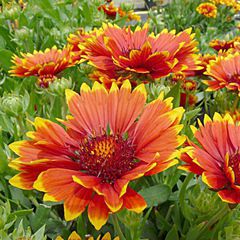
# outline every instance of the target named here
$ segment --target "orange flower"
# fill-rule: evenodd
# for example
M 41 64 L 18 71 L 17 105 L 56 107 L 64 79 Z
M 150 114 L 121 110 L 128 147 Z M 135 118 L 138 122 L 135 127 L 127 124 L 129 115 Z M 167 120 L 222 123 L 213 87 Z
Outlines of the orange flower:
M 240 43 L 240 37 L 236 37 L 233 39 L 228 41 L 215 39 L 210 42 L 209 45 L 211 47 L 217 51 L 221 51 L 219 50 L 225 51 L 235 47 L 235 44 Z
M 203 15 L 209 18 L 216 18 L 217 14 L 217 8 L 214 4 L 210 3 L 201 3 L 196 9 L 196 10 L 198 13 Z
M 22 58 L 18 57 L 19 56 L 14 55 L 12 61 L 14 64 L 9 72 L 10 72 L 12 76 L 23 77 L 33 76 L 37 76 L 38 80 L 37 82 L 39 86 L 45 88 L 49 86 L 49 83 L 53 82 L 57 76 L 57 74 L 70 67 L 75 65 L 75 61 L 73 60 L 71 52 L 71 48 L 67 47 L 61 50 L 55 46 L 50 49 L 47 48 L 44 52 L 40 51 L 36 51 L 32 54 L 28 53 L 27 54 L 21 53 Z
M 237 109 L 236 108 L 233 112 L 227 111 L 225 112 L 227 113 L 233 118 L 234 122 L 237 122 L 235 123 L 239 122 L 240 124 L 240 111 Z
M 145 24 L 143 28 L 137 27 L 133 33 L 130 28 L 124 28 L 122 29 L 117 26 L 108 24 L 103 26 L 102 32 L 96 36 L 89 38 L 81 46 L 86 55 L 85 57 L 89 62 L 89 63 L 108 76 L 109 73 L 115 72 L 115 76 L 123 76 L 131 74 L 132 79 L 151 80 L 169 75 L 171 73 L 187 70 L 197 70 L 195 52 L 197 51 L 196 47 L 197 43 L 193 39 L 193 35 L 190 34 L 191 30 L 186 30 L 176 35 L 174 31 L 168 32 L 166 29 L 156 36 L 148 34 L 148 26 Z
M 107 5 L 105 4 L 100 5 L 98 8 L 99 11 L 103 10 L 106 15 L 111 18 L 115 19 L 117 14 L 121 17 L 125 17 L 125 16 L 129 17 L 126 19 L 129 21 L 133 20 L 138 21 L 142 20 L 141 19 L 141 17 L 139 15 L 135 14 L 133 10 L 131 10 L 127 12 L 121 9 L 123 8 L 119 7 L 115 7 L 113 2 L 109 2 L 111 3 Z
M 240 53 L 236 52 L 235 54 L 230 54 L 227 56 L 218 56 L 216 60 L 214 61 L 210 61 L 210 63 L 207 67 L 207 72 L 206 70 L 205 74 L 213 78 L 213 80 L 203 80 L 204 83 L 208 85 L 208 87 L 206 91 L 213 91 L 218 90 L 225 87 L 230 90 L 233 91 L 238 91 L 239 95 L 240 93 Z
M 197 86 L 197 82 L 193 80 L 187 79 L 186 79 L 182 82 L 181 87 L 186 91 L 191 91 L 196 90 Z
M 204 119 L 204 127 L 199 120 L 199 130 L 192 126 L 192 129 L 199 145 L 193 144 L 192 152 L 190 154 L 194 164 L 197 164 L 202 170 L 202 180 L 212 189 L 218 192 L 219 197 L 224 201 L 230 203 L 240 203 L 240 164 L 240 125 L 235 124 L 231 116 L 227 113 L 222 119 L 221 114 L 215 113 L 212 121 L 207 114 Z M 187 170 L 194 172 L 196 172 L 190 168 Z M 187 162 L 191 165 L 191 161 Z
M 75 61 L 79 61 L 79 64 L 80 63 L 84 61 L 84 59 L 81 59 L 81 55 L 83 55 L 84 54 L 82 50 L 79 48 L 79 44 L 83 42 L 92 35 L 96 34 L 95 33 L 95 30 L 89 32 L 85 32 L 84 29 L 81 28 L 73 34 L 70 34 L 67 39 L 68 43 L 69 47 L 70 45 L 71 50 L 73 53 L 73 58 Z M 80 61 L 78 60 L 82 60 Z
M 111 3 L 109 5 L 103 4 L 98 7 L 99 12 L 100 11 L 103 10 L 106 15 L 112 18 L 115 18 L 118 12 L 119 14 L 120 12 L 120 16 L 124 15 L 123 14 L 122 10 L 120 9 L 122 8 L 115 7 L 113 2 L 109 2 Z
M 180 96 L 180 106 L 186 107 L 186 105 L 192 106 L 196 105 L 197 101 L 198 101 L 198 97 L 194 94 L 181 93 Z
M 82 240 L 82 239 L 75 231 L 73 232 L 72 232 L 70 236 L 69 235 L 68 240 Z M 109 232 L 107 233 L 103 236 L 101 238 L 101 235 L 98 236 L 96 240 L 111 240 L 111 236 Z M 63 238 L 59 236 L 54 240 L 63 240 Z M 93 240 L 95 239 L 91 236 L 86 238 L 88 239 L 86 240 Z M 120 240 L 120 238 L 118 237 L 116 237 L 112 240 Z
M 151 175 L 165 170 L 179 162 L 174 158 L 179 154 L 176 148 L 184 142 L 185 138 L 178 135 L 182 128 L 179 123 L 184 112 L 183 108 L 172 109 L 172 98 L 163 100 L 163 96 L 145 106 L 147 96 L 144 84 L 139 85 L 132 92 L 130 81 L 125 81 L 119 90 L 114 82 L 109 92 L 99 83 L 95 82 L 92 89 L 84 83 L 81 87 L 80 94 L 70 90 L 66 91 L 67 102 L 72 116 L 68 116 L 66 121 L 61 121 L 67 128 L 67 132 L 59 125 L 48 120 L 36 118 L 34 124 L 36 130 L 26 134 L 31 139 L 12 143 L 9 147 L 20 157 L 10 162 L 10 167 L 17 169 L 21 172 L 9 180 L 11 184 L 21 189 L 35 189 L 45 192 L 44 201 L 64 202 L 64 214 L 67 221 L 72 220 L 77 217 L 88 207 L 88 215 L 90 222 L 99 230 L 107 221 L 110 212 L 115 213 L 123 208 L 140 213 L 146 208 L 146 201 L 129 186 L 129 182 L 145 175 Z
M 207 68 L 207 66 L 211 60 L 215 60 L 216 59 L 216 55 L 205 54 L 203 55 L 199 55 L 199 70 L 196 70 L 194 74 L 196 76 L 204 75 L 202 74 L 205 72 Z

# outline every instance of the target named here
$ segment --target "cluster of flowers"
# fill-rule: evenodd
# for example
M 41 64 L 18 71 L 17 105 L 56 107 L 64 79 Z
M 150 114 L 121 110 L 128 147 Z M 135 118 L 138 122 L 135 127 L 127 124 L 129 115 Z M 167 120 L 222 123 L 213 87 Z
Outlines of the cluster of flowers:
M 108 17 L 112 19 L 115 19 L 119 14 L 119 17 L 127 17 L 127 21 L 133 21 L 131 20 L 140 21 L 141 19 L 141 17 L 139 15 L 135 14 L 133 10 L 125 11 L 120 7 L 118 7 L 114 6 L 114 2 L 110 2 L 109 4 L 103 4 L 98 7 L 99 12 L 100 11 L 102 10 L 106 15 Z
M 188 139 L 187 147 L 179 149 L 187 138 L 179 134 L 183 127 L 180 123 L 184 112 L 184 107 L 173 108 L 172 98 L 164 98 L 163 93 L 154 101 L 147 103 L 147 94 L 144 83 L 174 74 L 176 79 L 180 78 L 186 91 L 193 91 L 197 84 L 186 77 L 204 74 L 212 79 L 203 82 L 209 86 L 207 90 L 217 90 L 225 87 L 230 90 L 240 92 L 240 60 L 239 45 L 234 43 L 232 48 L 209 61 L 209 56 L 199 56 L 196 49 L 197 44 L 190 29 L 177 34 L 173 31 L 164 30 L 157 35 L 149 34 L 147 24 L 143 28 L 137 27 L 134 32 L 129 28 L 121 28 L 115 25 L 105 24 L 102 28 L 86 33 L 82 30 L 69 36 L 67 46 L 60 50 L 55 47 L 31 54 L 22 54 L 22 58 L 14 55 L 11 74 L 18 77 L 37 76 L 39 86 L 46 87 L 65 69 L 79 63 L 86 62 L 94 67 L 94 73 L 90 76 L 95 80 L 92 88 L 83 82 L 79 94 L 71 90 L 66 90 L 66 99 L 71 115 L 65 120 L 59 120 L 66 129 L 56 123 L 37 117 L 33 124 L 36 130 L 26 133 L 30 140 L 24 140 L 12 143 L 9 147 L 20 157 L 10 162 L 10 166 L 20 172 L 9 181 L 12 185 L 27 190 L 36 189 L 45 193 L 43 201 L 64 202 L 64 218 L 69 221 L 77 217 L 87 208 L 89 220 L 99 230 L 107 221 L 110 213 L 114 213 L 124 208 L 139 213 L 147 207 L 143 197 L 128 185 L 131 181 L 141 177 L 161 172 L 178 163 L 177 157 L 188 164 L 180 168 L 202 175 L 202 179 L 210 188 L 214 189 L 223 200 L 230 203 L 240 203 L 240 125 L 228 114 L 222 116 L 216 112 L 212 120 L 206 115 L 204 119 L 204 125 L 199 121 L 199 129 L 191 127 L 195 137 L 194 142 Z
M 240 2 L 239 4 L 237 0 L 210 0 L 210 2 L 205 2 L 200 4 L 196 9 L 198 13 L 203 15 L 209 18 L 216 18 L 217 16 L 218 6 L 223 5 L 228 7 L 237 13 L 239 10 L 240 12 Z

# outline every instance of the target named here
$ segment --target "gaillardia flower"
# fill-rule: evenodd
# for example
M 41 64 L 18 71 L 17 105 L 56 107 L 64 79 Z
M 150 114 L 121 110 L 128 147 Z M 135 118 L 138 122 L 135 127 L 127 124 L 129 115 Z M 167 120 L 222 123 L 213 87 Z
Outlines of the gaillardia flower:
M 56 78 L 57 74 L 70 67 L 75 65 L 75 62 L 70 47 L 66 47 L 61 50 L 55 46 L 50 49 L 48 47 L 44 52 L 40 51 L 34 51 L 33 54 L 28 53 L 26 54 L 21 52 L 22 58 L 14 54 L 12 61 L 14 64 L 9 72 L 10 72 L 12 76 L 23 77 L 35 76 L 39 78 L 37 82 L 39 86 L 44 88 L 48 87 L 49 83 L 53 82 Z
M 192 147 L 189 152 L 188 156 L 184 155 L 183 161 L 187 162 L 187 165 L 180 168 L 202 175 L 202 180 L 212 189 L 218 192 L 219 197 L 224 201 L 230 203 L 240 203 L 240 150 L 240 125 L 235 123 L 231 116 L 227 113 L 223 118 L 219 113 L 215 113 L 212 121 L 209 116 L 205 115 L 204 122 L 204 126 L 199 120 L 199 130 L 192 126 L 191 127 L 195 137 L 199 144 L 191 143 Z
M 229 54 L 226 56 L 219 56 L 214 60 L 209 62 L 211 63 L 207 66 L 207 70 L 204 74 L 209 76 L 214 80 L 203 80 L 204 83 L 208 85 L 208 87 L 205 91 L 214 91 L 225 87 L 229 90 L 233 91 L 237 91 L 239 95 L 240 93 L 240 53 L 236 52 L 235 54 Z
M 140 21 L 141 19 L 141 17 L 139 15 L 135 14 L 133 10 L 125 11 L 120 7 L 116 7 L 113 2 L 108 3 L 110 4 L 103 4 L 98 7 L 99 12 L 100 11 L 103 10 L 104 13 L 110 18 L 115 19 L 117 15 L 117 13 L 120 17 L 124 17 L 127 16 L 127 20 L 131 21 L 132 20 Z
M 121 28 L 115 25 L 105 24 L 98 34 L 87 39 L 84 43 L 80 45 L 86 55 L 84 57 L 88 60 L 90 64 L 97 68 L 97 70 L 107 75 L 125 76 L 131 74 L 132 79 L 138 79 L 151 81 L 155 79 L 169 75 L 169 74 L 186 70 L 196 70 L 197 55 L 195 54 L 197 50 L 196 46 L 197 42 L 193 40 L 194 34 L 192 34 L 190 29 L 184 31 L 177 34 L 173 31 L 169 32 L 165 29 L 159 35 L 148 34 L 148 27 L 146 23 L 143 28 L 137 27 L 134 32 L 129 28 Z
M 82 239 L 75 231 L 73 232 L 72 232 L 70 236 L 69 235 L 68 240 L 82 240 Z M 110 233 L 109 232 L 107 233 L 103 236 L 102 235 L 102 238 L 100 234 L 96 239 L 97 240 L 110 240 L 112 239 Z M 93 240 L 95 239 L 91 236 L 87 237 L 87 240 Z M 63 240 L 63 238 L 59 236 L 54 240 Z M 113 237 L 113 240 L 120 240 L 120 238 L 119 237 L 115 237 L 114 239 Z
M 209 45 L 211 47 L 217 51 L 221 51 L 219 50 L 226 51 L 230 49 L 230 48 L 234 48 L 236 43 L 237 44 L 240 43 L 240 37 L 236 37 L 232 39 L 227 41 L 225 40 L 223 40 L 215 39 L 210 42 Z
M 205 16 L 209 18 L 216 18 L 217 14 L 217 8 L 214 4 L 210 3 L 201 3 L 196 9 L 196 11 L 200 14 Z
M 143 83 L 131 91 L 130 81 L 125 81 L 119 90 L 114 82 L 109 92 L 99 83 L 95 82 L 92 89 L 84 83 L 81 87 L 80 95 L 70 90 L 66 91 L 67 102 L 72 116 L 68 116 L 66 121 L 61 121 L 67 128 L 67 132 L 59 125 L 48 120 L 36 118 L 34 123 L 36 130 L 26 134 L 32 140 L 26 140 L 13 143 L 9 146 L 19 157 L 11 162 L 10 166 L 21 172 L 9 180 L 11 184 L 22 189 L 35 189 L 45 192 L 44 201 L 64 202 L 64 214 L 67 221 L 77 218 L 88 205 L 88 215 L 90 222 L 99 230 L 107 221 L 109 213 L 114 213 L 123 208 L 140 213 L 146 208 L 146 202 L 138 193 L 128 186 L 129 182 L 145 175 L 151 175 L 165 170 L 178 162 L 175 158 L 178 154 L 177 147 L 183 143 L 186 138 L 178 135 L 182 128 L 179 123 L 184 112 L 183 108 L 172 109 L 171 97 L 164 100 L 162 95 L 156 100 L 146 105 L 146 91 Z

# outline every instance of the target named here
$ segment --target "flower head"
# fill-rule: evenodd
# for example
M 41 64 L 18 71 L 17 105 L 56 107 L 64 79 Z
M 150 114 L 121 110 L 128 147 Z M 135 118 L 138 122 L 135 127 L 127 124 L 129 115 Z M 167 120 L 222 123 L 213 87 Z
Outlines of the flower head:
M 203 15 L 209 18 L 216 18 L 217 14 L 217 8 L 214 4 L 210 3 L 201 3 L 196 9 L 196 10 L 198 13 Z
M 207 72 L 206 70 L 205 74 L 213 78 L 213 80 L 204 80 L 203 82 L 208 85 L 207 91 L 213 91 L 226 87 L 228 90 L 240 92 L 240 53 L 236 52 L 235 54 L 229 54 L 226 56 L 218 56 L 215 61 L 210 61 L 210 63 L 207 67 Z
M 128 12 L 124 11 L 121 7 L 116 7 L 113 2 L 111 2 L 107 5 L 108 4 L 103 4 L 98 7 L 99 12 L 100 11 L 103 10 L 104 13 L 110 18 L 116 19 L 117 14 L 121 17 L 126 17 L 127 15 L 127 20 L 130 21 L 132 20 L 139 21 L 141 20 L 141 17 L 139 15 L 135 14 L 133 10 L 127 11 Z
M 64 202 L 64 214 L 67 221 L 74 219 L 82 213 L 88 205 L 88 220 L 99 230 L 107 221 L 110 212 L 114 213 L 124 208 L 140 213 L 146 206 L 146 202 L 138 193 L 128 186 L 129 182 L 145 175 L 151 175 L 162 171 L 178 163 L 175 158 L 178 154 L 177 147 L 183 143 L 185 138 L 178 135 L 182 128 L 179 124 L 184 110 L 180 108 L 172 109 L 171 97 L 164 100 L 162 96 L 145 106 L 146 98 L 146 91 L 143 84 L 139 85 L 132 92 L 129 80 L 124 82 L 120 90 L 114 82 L 109 92 L 99 83 L 95 82 L 92 89 L 86 84 L 81 85 L 80 95 L 70 90 L 66 91 L 67 102 L 72 116 L 68 116 L 66 121 L 60 121 L 67 127 L 67 131 L 56 123 L 40 118 L 36 118 L 34 124 L 36 130 L 26 134 L 31 139 L 12 143 L 9 147 L 20 157 L 10 163 L 11 167 L 21 171 L 10 180 L 11 185 L 24 189 L 35 189 L 45 192 L 44 201 Z
M 225 51 L 231 49 L 229 48 L 234 48 L 236 44 L 240 43 L 240 37 L 235 37 L 235 38 L 228 41 L 225 40 L 221 40 L 215 39 L 210 42 L 209 45 L 211 47 L 217 51 L 221 51 L 219 50 Z
M 205 72 L 207 68 L 207 66 L 211 60 L 215 60 L 216 59 L 216 55 L 205 54 L 203 55 L 199 55 L 199 70 L 196 70 L 194 73 L 195 76 L 199 76 L 203 75 L 204 71 Z
M 92 65 L 98 69 L 98 71 L 104 72 L 107 75 L 113 72 L 117 76 L 125 76 L 131 74 L 132 79 L 138 79 L 151 81 L 155 79 L 169 75 L 171 73 L 187 70 L 196 70 L 197 68 L 196 64 L 197 60 L 195 53 L 197 51 L 196 47 L 197 43 L 193 40 L 194 34 L 190 35 L 191 30 L 186 30 L 177 34 L 173 31 L 169 32 L 166 29 L 156 36 L 153 34 L 148 35 L 148 26 L 145 24 L 143 28 L 137 27 L 134 32 L 129 28 L 120 29 L 118 26 L 109 24 L 104 26 L 97 35 L 87 39 L 81 46 L 86 55 L 85 57 L 89 62 Z
M 9 72 L 10 72 L 12 76 L 22 77 L 35 76 L 39 78 L 37 82 L 40 87 L 48 87 L 49 83 L 53 82 L 56 78 L 57 74 L 70 67 L 75 65 L 75 61 L 73 60 L 71 52 L 71 48 L 67 47 L 61 50 L 55 46 L 50 49 L 47 48 L 44 52 L 40 51 L 36 51 L 32 54 L 28 53 L 27 54 L 21 53 L 22 57 L 14 56 L 12 60 L 14 64 Z
M 199 145 L 191 143 L 192 147 L 189 157 L 193 160 L 188 160 L 181 158 L 188 163 L 184 168 L 195 173 L 202 175 L 202 180 L 212 189 L 218 192 L 218 194 L 223 201 L 230 203 L 240 203 L 240 150 L 240 126 L 234 122 L 231 116 L 227 113 L 223 118 L 219 113 L 215 113 L 212 121 L 207 114 L 204 119 L 204 126 L 199 120 L 199 130 L 192 126 L 192 128 L 195 137 Z M 195 168 L 197 164 L 198 169 Z
M 104 13 L 108 16 L 112 18 L 115 18 L 118 13 L 121 17 L 123 13 L 124 12 L 120 9 L 122 8 L 115 7 L 113 2 L 109 2 L 111 3 L 107 5 L 108 4 L 103 4 L 98 7 L 99 12 L 100 11 L 103 10 Z

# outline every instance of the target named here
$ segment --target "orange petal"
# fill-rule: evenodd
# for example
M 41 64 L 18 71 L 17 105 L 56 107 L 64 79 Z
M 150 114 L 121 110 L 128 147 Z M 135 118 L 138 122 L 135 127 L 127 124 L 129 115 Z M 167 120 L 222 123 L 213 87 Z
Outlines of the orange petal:
M 104 197 L 105 202 L 109 209 L 113 212 L 115 212 L 119 210 L 122 206 L 123 202 L 121 198 L 120 198 L 118 194 L 115 190 L 110 184 L 106 183 L 104 183 L 97 185 L 94 189 L 99 195 L 103 195 Z
M 143 197 L 129 187 L 128 186 L 126 194 L 123 197 L 123 206 L 130 210 L 135 212 L 137 213 L 141 213 L 147 206 L 147 205 Z
M 204 171 L 206 172 L 203 172 L 202 177 L 202 181 L 212 188 L 215 189 L 220 189 L 224 187 L 228 184 L 229 181 L 226 178 L 224 173 L 221 174 L 223 175 L 219 175 L 215 173 L 208 172 Z
M 144 85 L 139 85 L 131 94 L 131 85 L 129 81 L 125 81 L 119 91 L 115 83 L 112 84 L 112 88 L 110 90 L 108 103 L 109 121 L 110 126 L 111 130 L 115 133 L 121 134 L 127 131 L 132 125 L 136 119 L 142 111 L 146 100 L 146 91 Z
M 67 197 L 64 202 L 64 216 L 67 222 L 74 219 L 80 215 L 85 209 L 91 200 L 92 196 L 92 190 L 81 188 L 78 189 L 76 188 L 72 195 L 67 196 Z
M 77 231 L 73 231 L 69 237 L 68 236 L 68 240 L 81 240 L 81 237 L 75 232 Z
M 96 194 L 93 198 L 88 207 L 88 216 L 91 223 L 93 224 L 96 229 L 96 230 L 100 230 L 103 225 L 105 225 L 108 219 L 108 214 L 109 210 L 104 201 L 103 197 Z

